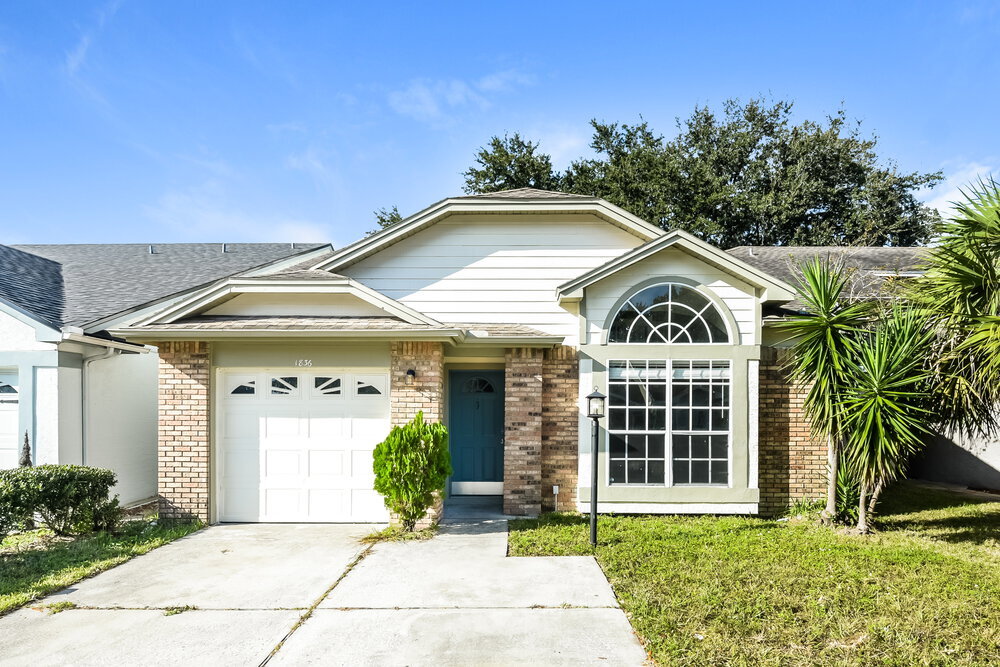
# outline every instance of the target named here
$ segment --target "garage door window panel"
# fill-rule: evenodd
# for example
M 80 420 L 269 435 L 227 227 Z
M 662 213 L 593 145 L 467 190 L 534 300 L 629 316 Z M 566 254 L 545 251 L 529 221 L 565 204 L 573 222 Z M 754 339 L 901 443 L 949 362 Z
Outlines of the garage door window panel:
M 294 397 L 298 396 L 299 390 L 299 378 L 296 376 L 278 376 L 271 378 L 270 385 L 271 390 L 270 393 L 273 396 L 283 396 Z

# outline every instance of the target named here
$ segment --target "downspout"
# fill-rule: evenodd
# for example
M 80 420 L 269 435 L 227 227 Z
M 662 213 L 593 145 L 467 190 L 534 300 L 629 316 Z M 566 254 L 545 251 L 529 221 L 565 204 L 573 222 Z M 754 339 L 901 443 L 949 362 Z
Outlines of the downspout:
M 120 351 L 110 347 L 100 354 L 85 358 L 83 365 L 83 371 L 81 381 L 81 459 L 81 465 L 87 465 L 87 457 L 89 434 L 89 403 L 88 399 L 90 391 L 89 386 L 90 367 L 94 362 L 108 359 L 120 353 Z

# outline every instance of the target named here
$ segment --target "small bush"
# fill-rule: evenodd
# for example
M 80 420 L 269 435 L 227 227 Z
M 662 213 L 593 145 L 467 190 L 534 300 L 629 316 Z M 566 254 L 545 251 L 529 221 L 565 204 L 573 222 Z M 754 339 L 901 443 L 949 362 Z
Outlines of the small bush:
M 122 517 L 117 498 L 109 499 L 110 491 L 117 481 L 115 473 L 111 470 L 73 465 L 43 465 L 0 471 L 0 518 L 6 513 L 14 517 L 15 522 L 24 523 L 37 513 L 49 528 L 59 535 L 115 529 Z
M 35 502 L 32 486 L 24 476 L 18 473 L 19 468 L 11 470 L 0 470 L 0 539 L 12 531 L 25 529 L 30 526 L 34 512 Z
M 376 446 L 374 453 L 375 490 L 384 496 L 386 507 L 397 515 L 404 529 L 411 532 L 417 521 L 424 517 L 435 500 L 435 494 L 443 493 L 447 478 L 452 472 L 448 447 L 447 429 L 441 424 L 423 422 L 423 412 L 418 412 L 415 418 L 406 425 L 393 427 L 385 441 Z

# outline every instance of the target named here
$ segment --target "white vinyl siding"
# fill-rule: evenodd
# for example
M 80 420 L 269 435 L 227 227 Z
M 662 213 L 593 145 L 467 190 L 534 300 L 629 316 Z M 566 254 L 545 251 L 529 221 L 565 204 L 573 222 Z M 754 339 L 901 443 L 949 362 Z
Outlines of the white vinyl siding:
M 578 332 L 576 315 L 557 304 L 556 287 L 601 265 L 641 244 L 644 240 L 592 215 L 513 215 L 477 216 L 455 215 L 339 272 L 442 322 L 520 323 L 551 334 L 567 336 L 567 343 L 575 344 Z
M 730 274 L 722 271 L 705 262 L 676 249 L 668 248 L 632 266 L 622 270 L 602 280 L 587 288 L 585 301 L 588 324 L 589 343 L 597 344 L 602 342 L 603 327 L 611 311 L 622 297 L 633 292 L 636 285 L 657 278 L 681 277 L 694 281 L 718 297 L 732 313 L 740 334 L 740 340 L 732 340 L 733 344 L 752 345 L 757 344 L 756 328 L 758 303 L 752 287 L 743 283 Z

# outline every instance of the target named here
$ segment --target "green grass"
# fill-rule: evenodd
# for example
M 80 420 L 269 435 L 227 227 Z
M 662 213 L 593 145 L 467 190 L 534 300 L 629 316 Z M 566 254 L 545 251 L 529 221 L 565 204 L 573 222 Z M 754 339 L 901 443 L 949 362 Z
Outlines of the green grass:
M 800 520 L 779 521 L 749 518 L 615 516 L 601 517 L 597 559 L 651 657 L 661 665 L 872 665 L 1000 665 L 1000 503 L 902 483 L 886 492 L 876 535 L 859 536 Z M 549 515 L 540 519 L 510 522 L 510 556 L 591 554 L 585 516 Z
M 155 523 L 147 520 L 126 522 L 118 534 L 98 533 L 71 539 L 56 538 L 48 530 L 38 530 L 10 536 L 0 541 L 0 616 L 39 598 L 91 576 L 192 532 L 200 528 L 200 524 Z

